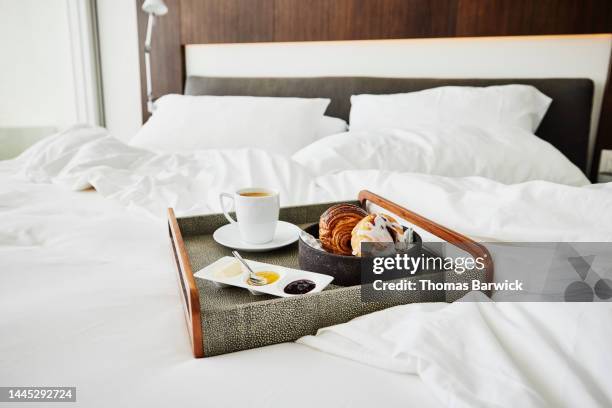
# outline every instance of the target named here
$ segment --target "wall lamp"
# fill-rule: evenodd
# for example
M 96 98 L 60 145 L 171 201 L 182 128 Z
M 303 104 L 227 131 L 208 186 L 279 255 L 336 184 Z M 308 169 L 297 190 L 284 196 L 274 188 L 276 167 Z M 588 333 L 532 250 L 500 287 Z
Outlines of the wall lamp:
M 142 6 L 142 10 L 148 14 L 148 19 L 147 28 L 144 47 L 146 80 L 147 100 L 147 109 L 149 113 L 153 113 L 155 109 L 152 90 L 151 65 L 150 59 L 151 49 L 152 30 L 155 23 L 155 17 L 164 15 L 169 11 L 163 0 L 145 0 Z

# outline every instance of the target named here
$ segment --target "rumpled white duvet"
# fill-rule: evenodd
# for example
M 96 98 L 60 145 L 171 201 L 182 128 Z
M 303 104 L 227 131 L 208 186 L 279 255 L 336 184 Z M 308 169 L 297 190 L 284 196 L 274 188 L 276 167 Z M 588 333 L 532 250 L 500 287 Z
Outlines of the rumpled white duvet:
M 608 350 L 612 331 L 612 309 L 609 303 L 588 304 L 582 303 L 492 303 L 480 292 L 471 292 L 464 301 L 450 304 L 416 304 L 392 308 L 358 318 L 348 323 L 319 330 L 318 335 L 305 337 L 297 341 L 311 347 L 391 371 L 408 374 L 417 374 L 446 407 L 607 407 L 612 403 L 611 354 Z
M 375 404 L 400 407 L 407 399 L 396 376 L 401 375 L 409 388 L 411 374 L 417 374 L 439 403 L 449 406 L 610 406 L 612 402 L 612 354 L 608 346 L 612 333 L 612 308 L 607 304 L 526 304 L 469 302 L 402 306 L 365 316 L 300 340 L 301 344 L 400 374 L 379 374 L 352 365 L 330 361 L 300 345 L 268 347 L 268 355 L 283 355 L 271 361 L 251 351 L 199 361 L 191 359 L 180 314 L 180 305 L 164 217 L 166 207 L 174 207 L 180 215 L 218 211 L 218 194 L 251 184 L 279 188 L 283 205 L 356 198 L 358 190 L 370 189 L 455 230 L 482 240 L 533 241 L 612 241 L 612 185 L 571 186 L 539 181 L 508 185 L 480 177 L 455 178 L 367 168 L 314 172 L 291 159 L 252 149 L 202 151 L 187 155 L 160 155 L 129 147 L 96 128 L 76 127 L 40 142 L 14 161 L 0 163 L 0 385 L 78 385 L 84 406 L 133 406 L 139 404 L 166 406 L 185 393 L 179 405 L 234 406 L 286 406 L 283 391 L 292 390 L 289 379 L 280 379 L 281 388 L 257 399 L 231 389 L 232 376 L 257 375 L 257 365 L 271 365 L 283 372 L 292 358 L 313 370 L 355 375 L 360 378 L 342 379 L 359 389 L 369 387 L 373 390 L 345 397 L 317 378 L 303 377 L 299 366 L 290 368 L 298 383 L 309 381 L 320 390 L 294 406 Z M 213 385 L 197 404 L 194 387 Z M 330 157 L 323 150 L 308 157 Z M 405 399 L 400 405 L 393 392 Z M 432 404 L 424 399 L 416 405 Z

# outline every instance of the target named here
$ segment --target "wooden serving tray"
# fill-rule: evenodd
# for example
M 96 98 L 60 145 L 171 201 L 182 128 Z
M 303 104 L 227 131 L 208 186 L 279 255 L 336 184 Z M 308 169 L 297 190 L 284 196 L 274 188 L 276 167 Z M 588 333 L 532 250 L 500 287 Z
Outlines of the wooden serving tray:
M 187 326 L 195 358 L 206 357 L 283 342 L 293 341 L 302 336 L 315 333 L 320 328 L 348 321 L 358 316 L 400 304 L 419 302 L 446 301 L 445 297 L 433 291 L 399 291 L 393 294 L 386 294 L 377 302 L 361 302 L 361 285 L 345 287 L 330 285 L 322 292 L 287 298 L 279 298 L 265 295 L 256 297 L 241 288 L 219 288 L 210 282 L 193 277 L 195 272 L 224 256 L 231 256 L 231 250 L 216 243 L 212 237 L 213 232 L 227 222 L 222 214 L 176 218 L 173 209 L 168 209 L 168 222 L 172 248 L 174 253 Z M 354 204 L 360 204 L 365 207 L 368 200 L 407 221 L 465 250 L 474 256 L 483 256 L 490 260 L 485 248 L 467 238 L 367 191 L 362 191 Z M 303 228 L 317 222 L 321 214 L 334 203 L 320 204 L 281 208 L 280 219 L 298 225 Z M 244 253 L 246 258 L 298 269 L 298 245 L 295 243 L 287 247 L 263 253 Z M 433 281 L 445 281 L 446 275 L 440 272 L 430 272 L 414 278 L 421 279 L 425 276 Z M 489 263 L 481 280 L 492 281 L 492 263 Z

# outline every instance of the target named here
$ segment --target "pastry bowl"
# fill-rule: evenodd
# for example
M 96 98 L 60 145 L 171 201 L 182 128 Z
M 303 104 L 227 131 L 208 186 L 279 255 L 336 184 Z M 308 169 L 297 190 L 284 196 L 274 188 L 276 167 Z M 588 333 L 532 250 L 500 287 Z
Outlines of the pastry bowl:
M 298 257 L 300 269 L 313 272 L 329 275 L 334 277 L 333 284 L 341 286 L 351 286 L 361 284 L 361 262 L 365 258 L 351 255 L 337 255 L 308 245 L 300 236 L 299 241 L 299 252 Z M 422 238 L 415 232 L 413 232 L 413 240 L 415 245 L 403 252 L 409 256 L 418 256 L 422 250 Z M 319 237 L 319 223 L 306 227 L 304 230 L 318 239 Z

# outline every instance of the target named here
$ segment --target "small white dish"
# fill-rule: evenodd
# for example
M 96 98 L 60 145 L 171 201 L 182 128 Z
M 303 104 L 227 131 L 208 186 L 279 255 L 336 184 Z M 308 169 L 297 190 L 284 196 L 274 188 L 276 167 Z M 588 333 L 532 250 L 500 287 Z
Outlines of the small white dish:
M 240 274 L 229 276 L 224 276 L 218 272 L 238 262 L 234 257 L 223 257 L 195 273 L 196 278 L 208 280 L 220 287 L 228 286 L 234 286 L 249 290 L 254 295 L 267 294 L 282 297 L 301 296 L 284 292 L 285 287 L 290 283 L 299 280 L 307 280 L 315 284 L 313 289 L 306 293 L 307 294 L 320 292 L 331 283 L 333 277 L 328 275 L 294 269 L 250 260 L 245 260 L 248 264 L 256 273 L 261 271 L 274 272 L 279 275 L 278 280 L 267 285 L 259 286 L 252 286 L 247 283 L 248 277 L 248 273 L 244 267 Z
M 260 252 L 267 251 L 283 247 L 298 241 L 300 229 L 293 224 L 282 221 L 278 221 L 274 237 L 272 241 L 262 244 L 254 244 L 243 242 L 241 239 L 240 232 L 237 224 L 227 224 L 217 229 L 213 234 L 213 239 L 218 243 L 226 247 L 242 251 L 253 252 Z

